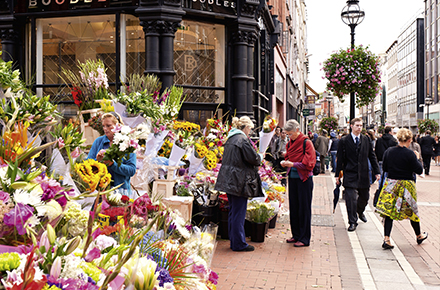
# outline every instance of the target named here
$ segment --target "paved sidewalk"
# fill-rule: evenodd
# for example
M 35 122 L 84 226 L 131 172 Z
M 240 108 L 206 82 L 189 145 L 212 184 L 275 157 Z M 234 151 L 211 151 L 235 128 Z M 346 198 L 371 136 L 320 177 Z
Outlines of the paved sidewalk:
M 341 199 L 334 215 L 332 202 L 334 180 L 329 173 L 314 177 L 314 192 L 312 210 L 312 238 L 310 247 L 296 248 L 284 241 L 291 237 L 287 216 L 278 218 L 276 229 L 270 229 L 264 243 L 250 243 L 256 247 L 255 252 L 234 252 L 229 250 L 229 240 L 219 240 L 211 267 L 219 274 L 218 290 L 238 289 L 359 289 L 440 289 L 440 244 L 439 240 L 440 212 L 440 167 L 432 166 L 431 175 L 417 181 L 419 210 L 420 210 L 422 231 L 429 231 L 429 238 L 421 245 L 416 244 L 414 234 L 408 221 L 395 222 L 391 236 L 395 248 L 389 252 L 382 249 L 383 231 L 382 219 L 374 212 L 371 204 L 367 208 L 368 223 L 360 223 L 355 232 L 347 232 L 347 218 L 344 201 Z M 370 192 L 373 196 L 377 185 L 373 185 Z

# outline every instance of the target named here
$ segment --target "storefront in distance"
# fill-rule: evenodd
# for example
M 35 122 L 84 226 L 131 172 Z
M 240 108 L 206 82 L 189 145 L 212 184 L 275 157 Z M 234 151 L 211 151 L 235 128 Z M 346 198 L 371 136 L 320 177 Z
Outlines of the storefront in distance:
M 117 92 L 128 75 L 135 73 L 155 74 L 161 79 L 164 88 L 174 84 L 183 87 L 186 97 L 180 118 L 202 124 L 218 110 L 219 116 L 226 114 L 239 116 L 248 115 L 261 125 L 263 117 L 271 111 L 271 101 L 274 83 L 273 62 L 270 51 L 275 45 L 273 37 L 275 26 L 265 0 L 163 0 L 159 1 L 145 0 L 6 0 L 0 7 L 0 32 L 4 60 L 13 60 L 27 80 L 32 80 L 33 88 L 38 95 L 51 95 L 54 101 L 62 102 L 65 108 L 74 110 L 69 89 L 65 87 L 61 77 L 63 69 L 75 69 L 77 62 L 89 59 L 101 59 L 106 66 L 111 90 Z

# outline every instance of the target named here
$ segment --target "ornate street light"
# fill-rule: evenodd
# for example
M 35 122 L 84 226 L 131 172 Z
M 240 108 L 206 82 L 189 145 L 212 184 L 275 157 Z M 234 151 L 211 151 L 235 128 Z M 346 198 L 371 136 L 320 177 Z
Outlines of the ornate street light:
M 365 16 L 365 12 L 360 8 L 358 0 L 348 0 L 346 5 L 343 9 L 341 13 L 341 17 L 342 21 L 350 27 L 351 31 L 351 48 L 353 49 L 355 45 L 355 30 L 356 26 L 362 22 Z M 350 121 L 355 117 L 355 92 L 350 92 Z
M 425 99 L 425 104 L 427 107 L 427 119 L 431 118 L 429 116 L 429 107 L 433 102 L 433 101 L 432 97 L 428 94 Z

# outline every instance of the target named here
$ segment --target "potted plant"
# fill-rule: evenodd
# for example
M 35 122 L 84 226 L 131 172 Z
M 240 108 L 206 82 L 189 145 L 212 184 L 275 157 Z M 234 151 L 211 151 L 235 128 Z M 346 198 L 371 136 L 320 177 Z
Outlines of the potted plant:
M 251 227 L 250 226 L 251 241 L 256 242 L 264 242 L 265 237 L 268 226 L 269 221 L 274 215 L 275 210 L 273 206 L 268 203 L 255 201 L 248 203 L 246 219 L 249 220 Z

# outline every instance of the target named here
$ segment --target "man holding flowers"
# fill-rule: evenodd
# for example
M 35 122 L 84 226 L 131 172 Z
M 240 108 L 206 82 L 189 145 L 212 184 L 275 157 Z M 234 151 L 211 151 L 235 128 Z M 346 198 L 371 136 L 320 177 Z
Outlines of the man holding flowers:
M 128 157 L 123 157 L 120 164 L 114 160 L 108 160 L 108 158 L 104 158 L 107 150 L 111 147 L 114 141 L 114 130 L 117 125 L 122 124 L 119 117 L 116 113 L 112 112 L 110 113 L 106 113 L 102 115 L 102 124 L 105 135 L 97 138 L 93 143 L 89 153 L 87 159 L 94 159 L 107 165 L 109 173 L 111 174 L 113 181 L 113 187 L 121 184 L 121 189 L 126 190 L 129 196 L 131 192 L 130 183 L 130 178 L 136 173 L 136 157 L 135 153 L 129 153 Z

